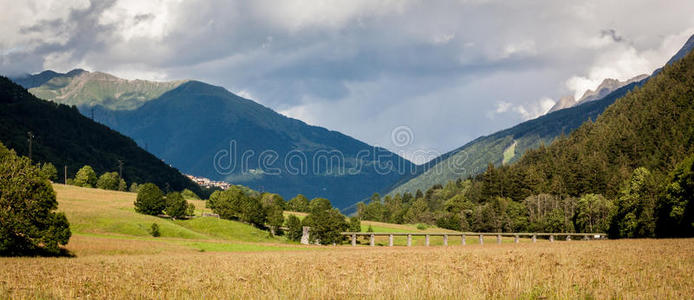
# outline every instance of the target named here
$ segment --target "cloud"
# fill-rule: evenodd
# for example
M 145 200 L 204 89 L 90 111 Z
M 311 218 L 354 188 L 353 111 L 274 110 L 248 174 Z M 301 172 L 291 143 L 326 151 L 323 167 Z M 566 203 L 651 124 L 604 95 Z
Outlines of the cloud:
M 595 88 L 605 77 L 624 79 L 650 71 L 664 63 L 694 30 L 694 2 L 681 0 L 664 3 L 644 0 L 608 2 L 593 0 L 570 3 L 551 1 L 438 1 L 394 0 L 282 1 L 116 0 L 106 1 L 68 0 L 0 1 L 0 74 L 14 74 L 52 69 L 64 72 L 76 67 L 113 73 L 123 77 L 160 80 L 195 79 L 219 85 L 281 112 L 313 124 L 340 131 L 367 142 L 410 153 L 423 149 L 447 152 L 481 135 L 505 128 L 545 112 L 554 98 Z M 409 126 L 416 136 L 413 144 L 403 148 L 394 147 L 389 141 L 392 129 L 402 125 Z M 633 16 L 649 16 L 647 21 Z

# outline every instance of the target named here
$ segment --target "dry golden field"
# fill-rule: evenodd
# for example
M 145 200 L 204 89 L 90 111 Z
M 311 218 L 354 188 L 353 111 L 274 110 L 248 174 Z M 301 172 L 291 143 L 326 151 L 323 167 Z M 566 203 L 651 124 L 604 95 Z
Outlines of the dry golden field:
M 238 222 L 209 218 L 176 221 L 137 214 L 131 208 L 136 194 L 55 185 L 60 210 L 65 212 L 71 224 L 73 235 L 67 248 L 75 257 L 51 258 L 0 258 L 0 299 L 171 299 L 297 299 L 353 299 L 357 298 L 400 299 L 442 298 L 446 299 L 519 298 L 535 299 L 552 298 L 622 298 L 671 299 L 694 298 L 694 239 L 668 240 L 564 241 L 531 243 L 526 239 L 515 245 L 510 238 L 499 245 L 490 237 L 480 246 L 476 237 L 468 237 L 468 245 L 461 247 L 459 238 L 451 238 L 449 247 L 440 246 L 442 241 L 432 238 L 432 247 L 303 246 L 280 237 L 269 237 L 265 232 Z M 417 231 L 416 226 L 363 222 L 380 232 Z M 154 222 L 160 224 L 162 236 L 154 239 L 145 230 Z M 203 201 L 194 201 L 199 213 L 204 207 Z M 442 232 L 436 228 L 426 228 L 421 232 Z M 396 240 L 396 245 L 404 243 L 404 239 Z M 414 245 L 423 245 L 420 239 Z
M 694 240 L 633 240 L 506 244 L 426 247 L 319 247 L 322 251 L 290 251 L 253 253 L 196 252 L 183 247 L 156 247 L 147 241 L 78 237 L 69 245 L 79 256 L 72 258 L 0 258 L 0 298 L 106 298 L 133 299 L 140 298 L 253 299 L 258 298 L 281 299 L 332 299 L 355 298 L 400 299 L 445 298 L 449 299 L 514 298 L 607 298 L 676 299 L 691 298 L 694 294 Z M 124 251 L 105 254 L 110 249 Z

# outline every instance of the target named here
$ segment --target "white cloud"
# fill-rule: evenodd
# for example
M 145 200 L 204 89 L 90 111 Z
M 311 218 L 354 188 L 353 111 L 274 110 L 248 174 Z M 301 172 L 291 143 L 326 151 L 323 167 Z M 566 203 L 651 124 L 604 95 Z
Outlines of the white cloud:
M 586 75 L 576 75 L 569 78 L 566 82 L 566 87 L 574 93 L 574 97 L 578 99 L 588 90 L 595 90 L 604 79 L 611 78 L 623 81 L 627 80 L 642 74 L 649 74 L 656 69 L 664 64 L 684 43 L 694 31 L 693 27 L 680 32 L 665 37 L 657 48 L 648 48 L 640 50 L 636 49 L 634 45 L 621 43 L 614 41 L 612 37 L 603 34 L 600 39 L 603 43 L 594 43 L 600 50 L 596 52 L 597 54 L 592 64 L 588 69 Z

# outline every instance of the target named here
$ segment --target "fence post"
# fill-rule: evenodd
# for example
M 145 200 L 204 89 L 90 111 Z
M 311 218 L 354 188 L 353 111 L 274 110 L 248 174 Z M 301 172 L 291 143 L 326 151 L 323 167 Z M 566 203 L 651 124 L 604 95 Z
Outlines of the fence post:
M 389 237 L 389 246 L 392 247 L 393 245 L 394 238 L 393 234 L 390 234 Z
M 466 245 L 466 235 L 464 234 L 463 233 L 461 243 L 462 245 Z
M 567 241 L 571 241 L 571 235 L 567 235 L 566 240 Z
M 301 244 L 309 245 L 309 237 L 310 227 L 306 226 L 303 226 L 302 230 Z
M 588 235 L 584 235 L 583 241 L 584 240 L 589 240 L 589 239 Z
M 412 236 L 413 235 L 409 234 L 407 236 L 407 245 L 409 248 L 412 244 Z
M 351 242 L 352 246 L 356 246 L 356 235 L 354 232 L 351 236 Z
M 430 245 L 430 236 L 431 235 L 427 234 L 425 236 L 425 245 L 428 246 Z
M 483 237 L 483 236 L 481 233 L 479 236 L 479 244 L 482 245 L 484 244 Z
M 549 239 L 550 242 L 553 242 L 554 240 L 554 235 L 552 234 L 550 234 Z
M 517 233 L 514 237 L 514 243 L 519 243 L 519 236 Z
M 537 239 L 537 238 L 536 234 L 533 234 L 532 237 L 532 242 L 535 243 L 536 243 Z
M 371 247 L 375 246 L 375 236 L 372 232 L 372 234 L 370 234 L 370 246 L 373 246 Z
M 497 234 L 497 244 L 501 244 L 501 235 L 499 234 Z
M 446 234 L 444 234 L 443 239 L 443 244 L 444 246 L 448 246 L 448 235 Z

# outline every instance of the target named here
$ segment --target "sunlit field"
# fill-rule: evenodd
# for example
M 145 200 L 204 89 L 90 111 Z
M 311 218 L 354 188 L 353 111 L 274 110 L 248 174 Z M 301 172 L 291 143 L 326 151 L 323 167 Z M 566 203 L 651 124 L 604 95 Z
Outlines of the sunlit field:
M 694 284 L 691 272 L 694 268 L 694 240 L 652 240 L 574 241 L 569 242 L 476 245 L 440 247 L 330 247 L 314 246 L 324 251 L 280 251 L 239 253 L 219 252 L 197 252 L 186 247 L 143 240 L 127 240 L 77 236 L 68 247 L 79 255 L 73 258 L 0 258 L 0 295 L 4 298 L 229 298 L 298 298 L 321 299 L 350 298 L 507 298 L 687 298 L 694 294 Z

